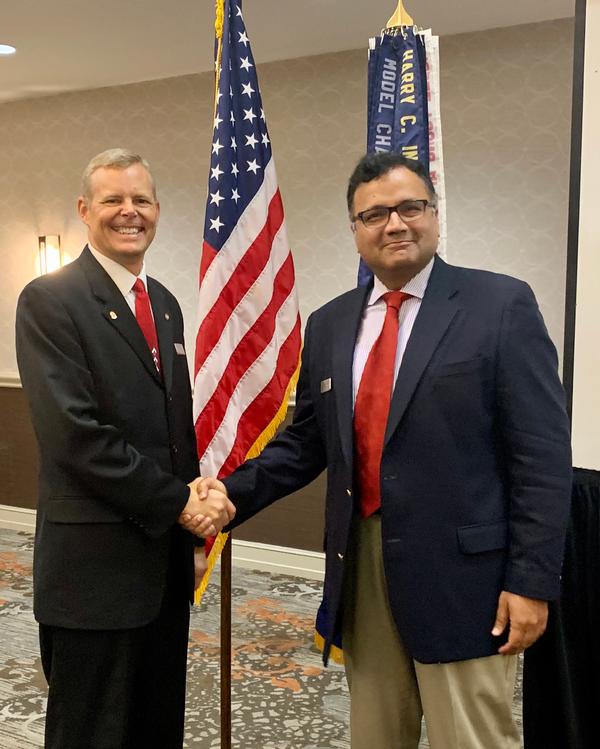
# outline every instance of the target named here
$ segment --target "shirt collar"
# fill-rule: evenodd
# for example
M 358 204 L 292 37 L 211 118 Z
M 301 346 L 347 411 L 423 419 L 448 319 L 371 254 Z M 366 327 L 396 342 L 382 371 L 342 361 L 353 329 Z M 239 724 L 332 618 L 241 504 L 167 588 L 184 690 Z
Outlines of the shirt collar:
M 433 268 L 434 260 L 433 256 L 428 264 L 417 274 L 406 283 L 400 290 L 414 297 L 421 299 L 423 298 Z M 375 275 L 373 289 L 369 298 L 368 307 L 378 302 L 384 294 L 390 291 Z
M 93 256 L 108 274 L 124 297 L 128 295 L 132 288 L 137 278 L 141 278 L 147 290 L 147 278 L 145 266 L 145 260 L 139 276 L 136 276 L 124 267 L 112 259 L 102 254 L 94 248 L 88 242 L 88 246 Z

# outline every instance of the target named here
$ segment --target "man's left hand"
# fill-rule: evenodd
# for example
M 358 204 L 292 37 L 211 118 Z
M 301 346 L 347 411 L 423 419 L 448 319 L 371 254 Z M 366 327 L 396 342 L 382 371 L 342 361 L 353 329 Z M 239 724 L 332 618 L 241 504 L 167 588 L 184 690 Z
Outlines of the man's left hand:
M 500 636 L 509 626 L 509 639 L 498 651 L 501 655 L 513 655 L 522 652 L 536 641 L 545 632 L 548 615 L 548 605 L 547 601 L 529 598 L 505 591 L 501 591 L 499 598 L 496 620 L 492 632 L 493 636 Z

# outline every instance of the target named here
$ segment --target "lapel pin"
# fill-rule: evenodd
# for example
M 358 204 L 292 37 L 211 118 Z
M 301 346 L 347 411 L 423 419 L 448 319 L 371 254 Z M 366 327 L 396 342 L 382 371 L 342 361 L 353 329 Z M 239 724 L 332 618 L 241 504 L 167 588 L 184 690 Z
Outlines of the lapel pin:
M 331 390 L 332 388 L 332 379 L 330 378 L 326 378 L 320 382 L 320 393 L 322 394 Z
M 168 320 L 170 319 L 170 317 L 169 313 L 165 313 L 165 319 Z
M 117 315 L 112 309 L 109 313 L 109 315 L 112 320 L 116 320 L 118 316 Z

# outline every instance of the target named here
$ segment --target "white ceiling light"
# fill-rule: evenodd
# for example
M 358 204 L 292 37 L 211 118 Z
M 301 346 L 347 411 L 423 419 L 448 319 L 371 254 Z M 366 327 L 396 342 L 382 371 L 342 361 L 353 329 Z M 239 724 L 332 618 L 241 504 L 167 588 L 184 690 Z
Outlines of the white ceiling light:
M 0 55 L 11 55 L 15 53 L 16 52 L 16 48 L 10 45 L 4 44 L 0 44 Z

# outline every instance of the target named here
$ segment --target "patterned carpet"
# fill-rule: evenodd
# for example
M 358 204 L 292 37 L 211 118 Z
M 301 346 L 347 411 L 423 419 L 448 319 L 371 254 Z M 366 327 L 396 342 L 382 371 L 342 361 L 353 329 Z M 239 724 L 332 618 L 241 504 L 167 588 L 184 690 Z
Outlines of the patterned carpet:
M 343 669 L 335 664 L 323 670 L 319 653 L 311 644 L 314 619 L 321 591 L 321 582 L 257 571 L 234 570 L 233 595 L 232 746 L 256 749 L 349 749 L 348 712 L 348 695 Z M 46 687 L 39 660 L 36 625 L 32 615 L 31 567 L 33 540 L 31 534 L 0 528 L 0 744 L 3 749 L 39 749 L 43 743 L 43 721 Z M 211 749 L 220 746 L 219 697 L 219 587 L 217 573 L 200 606 L 192 614 L 190 638 L 186 724 L 186 749 Z M 420 747 L 429 747 L 425 736 Z

